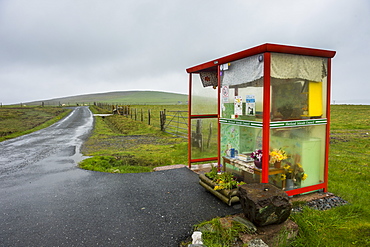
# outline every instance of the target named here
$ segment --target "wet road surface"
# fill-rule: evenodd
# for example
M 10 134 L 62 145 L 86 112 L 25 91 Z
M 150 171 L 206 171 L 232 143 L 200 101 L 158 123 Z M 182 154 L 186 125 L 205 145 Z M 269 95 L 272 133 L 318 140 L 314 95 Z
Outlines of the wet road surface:
M 198 176 L 187 168 L 137 174 L 111 174 L 88 171 L 77 168 L 76 163 L 82 159 L 79 149 L 93 127 L 93 116 L 87 107 L 78 107 L 66 118 L 47 128 L 31 134 L 0 143 L 0 246 L 175 246 L 191 234 L 192 225 L 214 217 L 241 212 L 241 209 L 228 207 L 198 185 Z

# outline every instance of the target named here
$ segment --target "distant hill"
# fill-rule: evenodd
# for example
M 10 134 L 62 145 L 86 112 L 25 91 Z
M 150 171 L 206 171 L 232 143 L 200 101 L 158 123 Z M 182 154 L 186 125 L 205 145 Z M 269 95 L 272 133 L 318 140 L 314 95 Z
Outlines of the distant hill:
M 131 105 L 136 104 L 187 104 L 188 96 L 185 94 L 172 93 L 156 91 L 117 91 L 113 92 L 90 94 L 80 95 L 58 98 L 46 100 L 35 101 L 26 103 L 28 105 L 41 105 L 43 101 L 45 105 L 56 105 L 63 104 L 67 105 L 86 104 L 92 104 L 95 102 L 107 103 L 112 104 L 127 104 Z

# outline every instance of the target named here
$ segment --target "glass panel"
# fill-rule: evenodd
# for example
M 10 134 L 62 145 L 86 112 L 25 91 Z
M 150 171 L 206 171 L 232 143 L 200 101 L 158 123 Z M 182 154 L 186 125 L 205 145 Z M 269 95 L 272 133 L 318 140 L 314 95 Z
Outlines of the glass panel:
M 221 117 L 223 118 L 256 121 L 262 121 L 263 99 L 263 55 L 256 55 L 229 63 L 227 64 L 221 65 Z
M 257 128 L 247 127 L 229 124 L 221 124 L 221 154 L 220 154 L 223 166 L 225 166 L 226 171 L 233 173 L 238 178 L 243 180 L 248 183 L 260 182 L 260 174 L 254 173 L 252 169 L 246 169 L 246 167 L 254 167 L 253 159 L 250 158 L 250 154 L 256 149 L 261 149 L 262 145 L 262 128 Z M 232 162 L 227 160 L 232 160 L 239 164 L 239 166 Z M 230 149 L 234 149 L 233 151 Z
M 273 162 L 271 152 L 270 154 L 270 170 L 274 169 L 278 170 L 277 174 L 269 176 L 269 182 L 287 190 L 323 183 L 324 178 L 325 144 L 325 139 L 326 125 L 317 125 L 315 126 L 310 126 L 289 128 L 271 129 L 270 150 L 279 149 L 285 151 L 287 158 L 281 161 L 280 168 L 276 168 L 277 164 L 271 164 Z
M 208 158 L 217 157 L 218 144 L 217 139 L 218 134 L 217 127 L 218 127 L 217 118 L 205 119 L 191 119 L 191 159 Z
M 252 152 L 256 149 L 262 149 L 262 128 L 258 128 L 246 127 L 229 124 L 221 124 L 221 156 L 230 156 L 230 149 L 233 148 L 237 151 L 238 154 L 245 154 L 249 156 L 251 152 Z
M 327 99 L 326 95 L 327 83 L 327 59 L 318 57 L 314 57 L 286 54 L 277 54 L 273 53 L 271 60 L 271 115 L 272 121 L 301 119 L 326 118 L 326 109 Z
M 232 62 L 227 64 L 220 65 L 221 75 L 221 93 L 220 97 L 221 107 L 221 141 L 220 139 L 222 163 L 227 171 L 231 172 L 239 178 L 249 183 L 256 182 L 260 182 L 260 174 L 254 172 L 254 160 L 250 158 L 250 154 L 256 149 L 262 149 L 262 126 L 263 102 L 263 55 L 259 54 Z
M 229 85 L 229 86 L 245 84 L 250 83 L 259 79 L 263 76 L 263 55 L 261 54 L 248 57 L 238 60 L 226 64 L 220 65 L 221 74 L 222 76 L 221 80 L 223 85 Z
M 191 115 L 215 114 L 219 113 L 218 112 L 218 90 L 212 86 L 207 86 L 207 84 L 203 84 L 201 78 L 200 74 L 192 74 L 192 90 L 191 95 L 192 99 L 191 106 Z M 205 85 L 206 87 L 202 86 Z

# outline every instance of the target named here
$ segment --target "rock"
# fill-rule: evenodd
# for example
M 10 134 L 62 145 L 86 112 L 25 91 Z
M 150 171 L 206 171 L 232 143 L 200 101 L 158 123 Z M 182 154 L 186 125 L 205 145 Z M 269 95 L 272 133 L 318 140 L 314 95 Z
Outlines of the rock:
M 202 245 L 203 244 L 202 239 L 202 232 L 198 231 L 194 231 L 194 233 L 192 235 L 192 244 L 198 244 Z
M 269 246 L 265 243 L 264 242 L 262 239 L 257 239 L 259 238 L 255 239 L 254 239 L 248 242 L 247 245 L 249 247 L 267 247 Z
M 321 199 L 313 200 L 309 202 L 306 203 L 306 205 L 312 208 L 319 210 L 326 210 L 330 209 L 334 207 L 341 206 L 347 204 L 348 204 L 348 202 L 339 197 L 335 196 L 332 197 L 322 198 Z
M 289 198 L 285 192 L 270 184 L 253 183 L 255 184 L 246 184 L 239 187 L 238 192 L 238 196 L 240 200 L 243 210 L 244 215 L 252 222 L 258 226 L 264 226 L 272 224 L 279 224 L 285 221 L 289 216 L 291 212 L 292 206 L 289 200 Z
M 278 246 L 290 246 L 289 243 L 297 236 L 299 229 L 298 225 L 294 222 L 289 219 L 280 224 L 276 224 L 259 227 L 257 227 L 257 231 L 255 234 L 245 233 L 239 236 L 241 240 L 244 244 L 248 244 L 251 240 L 256 239 L 262 239 L 267 245 L 271 247 Z
M 272 247 L 273 246 L 290 246 L 289 243 L 298 235 L 299 229 L 298 225 L 294 222 L 289 219 L 280 224 L 270 225 L 269 225 L 261 227 L 258 228 L 258 237 L 262 239 L 266 244 Z

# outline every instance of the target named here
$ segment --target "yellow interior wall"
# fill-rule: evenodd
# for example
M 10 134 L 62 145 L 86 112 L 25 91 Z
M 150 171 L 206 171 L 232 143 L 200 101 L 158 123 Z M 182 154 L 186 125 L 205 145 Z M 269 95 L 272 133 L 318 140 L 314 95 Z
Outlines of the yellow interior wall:
M 322 87 L 322 82 L 309 82 L 309 92 L 308 97 L 309 109 L 308 109 L 310 118 L 311 117 L 316 116 L 316 117 L 324 115 L 323 114 L 323 110 Z

